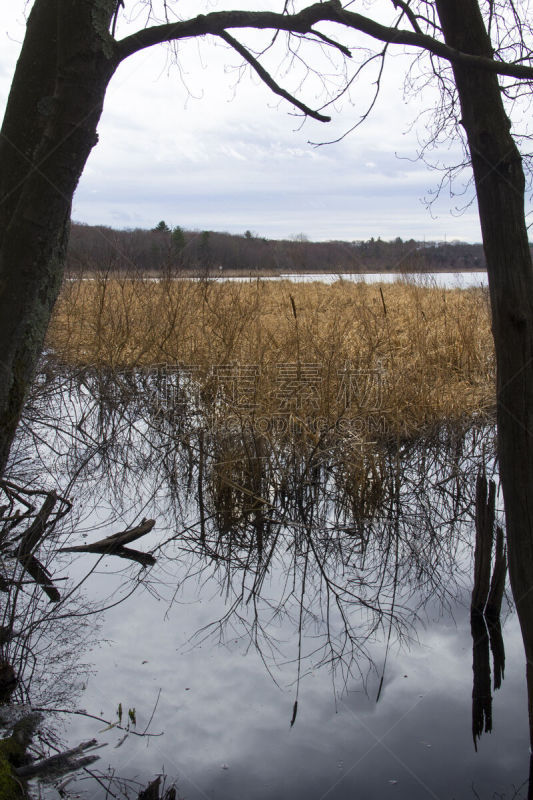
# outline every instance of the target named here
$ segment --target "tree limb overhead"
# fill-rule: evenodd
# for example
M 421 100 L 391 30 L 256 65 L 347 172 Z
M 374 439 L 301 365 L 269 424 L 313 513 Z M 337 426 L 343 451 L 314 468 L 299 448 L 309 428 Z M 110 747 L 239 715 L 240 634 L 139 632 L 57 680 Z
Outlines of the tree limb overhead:
M 319 22 L 333 22 L 358 31 L 382 42 L 413 47 L 424 50 L 452 63 L 460 63 L 499 74 L 524 80 L 533 80 L 533 66 L 497 61 L 488 57 L 460 51 L 418 30 L 406 30 L 387 26 L 363 15 L 343 9 L 339 0 L 330 0 L 324 3 L 315 3 L 295 14 L 283 14 L 274 12 L 232 11 L 214 12 L 188 20 L 167 24 L 152 26 L 137 32 L 117 42 L 115 55 L 118 63 L 134 53 L 156 44 L 212 34 L 220 36 L 229 28 L 273 29 L 303 34 L 317 34 L 311 29 Z
M 312 109 L 285 90 L 276 83 L 268 72 L 262 66 L 256 58 L 240 43 L 233 37 L 225 31 L 220 33 L 220 37 L 238 52 L 252 67 L 263 81 L 274 93 L 287 100 L 302 111 L 306 115 L 319 121 L 326 122 L 331 121 L 331 117 L 322 114 Z

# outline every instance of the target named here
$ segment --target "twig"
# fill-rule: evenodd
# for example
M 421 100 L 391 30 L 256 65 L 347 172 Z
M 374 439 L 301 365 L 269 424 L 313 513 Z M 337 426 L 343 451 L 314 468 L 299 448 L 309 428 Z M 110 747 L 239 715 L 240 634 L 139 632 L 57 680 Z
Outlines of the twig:
M 159 737 L 165 734 L 164 732 L 158 733 L 140 733 L 105 719 L 96 715 L 91 714 L 85 711 L 79 710 L 41 707 L 43 708 L 34 708 L 33 711 L 37 711 L 51 713 L 60 713 L 78 715 L 86 717 L 114 727 L 118 730 L 125 731 L 133 735 L 141 737 Z
M 233 37 L 225 31 L 221 31 L 218 35 L 239 53 L 252 67 L 267 86 L 276 94 L 287 100 L 302 111 L 304 114 L 322 122 L 327 122 L 331 121 L 331 117 L 318 113 L 299 100 L 277 84 L 271 76 L 251 53 Z

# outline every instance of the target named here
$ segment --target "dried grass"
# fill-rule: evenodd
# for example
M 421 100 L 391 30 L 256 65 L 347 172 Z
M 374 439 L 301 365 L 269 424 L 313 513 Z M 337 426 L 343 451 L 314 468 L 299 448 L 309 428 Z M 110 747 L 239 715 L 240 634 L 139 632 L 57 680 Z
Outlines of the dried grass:
M 482 289 L 446 290 L 410 282 L 375 285 L 339 280 L 332 284 L 279 281 L 215 282 L 184 280 L 148 281 L 105 277 L 67 282 L 57 304 L 47 341 L 59 360 L 70 365 L 115 368 L 147 368 L 162 364 L 194 367 L 202 380 L 203 396 L 219 414 L 291 415 L 308 426 L 318 419 L 322 428 L 344 421 L 374 418 L 374 429 L 408 436 L 446 420 L 489 414 L 494 404 L 494 360 L 487 295 Z

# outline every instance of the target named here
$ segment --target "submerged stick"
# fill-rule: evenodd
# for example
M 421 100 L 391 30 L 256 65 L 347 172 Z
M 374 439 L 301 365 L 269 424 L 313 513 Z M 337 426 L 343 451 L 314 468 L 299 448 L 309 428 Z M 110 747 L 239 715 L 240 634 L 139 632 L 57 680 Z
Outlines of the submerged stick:
M 35 519 L 22 536 L 21 540 L 16 552 L 16 556 L 22 566 L 48 596 L 51 602 L 59 602 L 60 594 L 53 582 L 47 570 L 36 557 L 34 553 L 45 533 L 48 521 L 59 498 L 57 494 L 52 491 L 47 496 Z
M 98 749 L 105 746 L 105 743 L 99 745 L 95 739 L 81 743 L 76 747 L 44 759 L 38 762 L 27 765 L 14 769 L 15 774 L 19 777 L 28 778 L 36 776 L 49 776 L 53 774 L 62 774 L 80 769 L 99 759 L 99 756 L 92 755 L 77 759 L 75 757 L 82 755 L 84 750 L 91 749 Z
M 16 556 L 20 559 L 33 553 L 41 539 L 44 535 L 49 518 L 58 499 L 58 495 L 53 490 L 47 496 L 42 506 L 31 525 L 28 528 L 23 535 Z
M 59 552 L 75 552 L 92 553 L 104 555 L 114 555 L 136 561 L 144 565 L 153 565 L 156 560 L 151 554 L 144 553 L 123 546 L 145 535 L 151 531 L 155 524 L 155 520 L 143 520 L 139 525 L 134 528 L 123 531 L 92 543 L 74 546 L 60 548 Z
M 56 603 L 60 601 L 60 592 L 55 586 L 47 570 L 37 558 L 32 555 L 27 555 L 24 560 L 19 559 L 22 565 L 26 571 L 48 596 L 51 602 Z

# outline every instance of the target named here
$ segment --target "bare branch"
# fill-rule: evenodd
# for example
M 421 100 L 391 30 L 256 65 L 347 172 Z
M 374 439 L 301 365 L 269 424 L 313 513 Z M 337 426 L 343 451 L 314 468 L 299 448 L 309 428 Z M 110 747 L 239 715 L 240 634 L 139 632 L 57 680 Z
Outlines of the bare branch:
M 115 56 L 118 63 L 130 55 L 155 44 L 211 34 L 219 36 L 228 28 L 274 29 L 303 34 L 317 34 L 312 29 L 318 22 L 325 21 L 333 22 L 358 31 L 384 43 L 409 46 L 424 50 L 452 63 L 459 63 L 486 70 L 498 74 L 528 80 L 533 79 L 533 67 L 495 60 L 491 57 L 463 52 L 451 47 L 427 34 L 383 25 L 369 18 L 342 8 L 339 0 L 330 0 L 324 3 L 316 3 L 293 15 L 268 12 L 226 11 L 200 15 L 193 19 L 174 23 L 149 27 L 116 43 Z
M 325 3 L 316 3 L 295 14 L 270 12 L 232 11 L 214 12 L 188 20 L 145 28 L 117 42 L 116 47 L 117 63 L 136 52 L 156 44 L 205 35 L 219 35 L 228 28 L 247 28 L 281 30 L 289 32 L 310 33 L 313 26 L 320 21 L 335 20 L 335 14 L 342 10 L 339 0 L 329 0 Z
M 321 142 L 309 141 L 308 143 L 315 147 L 326 145 L 334 144 L 341 141 L 358 128 L 367 120 L 371 113 L 377 102 L 381 86 L 381 81 L 385 65 L 385 59 L 387 52 L 388 44 L 380 51 L 372 55 L 361 64 L 350 80 L 346 85 L 330 103 L 336 102 L 344 93 L 348 91 L 353 83 L 359 76 L 363 70 L 376 60 L 380 61 L 378 70 L 378 74 L 374 83 L 374 89 L 372 97 L 364 112 L 360 116 L 357 122 L 337 137 L 331 140 Z
M 307 106 L 277 84 L 270 75 L 253 55 L 248 50 L 229 34 L 224 31 L 218 35 L 231 46 L 250 64 L 257 73 L 263 82 L 276 94 L 287 100 L 302 111 L 304 114 L 322 122 L 327 122 L 331 121 L 331 117 L 321 114 Z
M 349 48 L 334 40 L 322 33 L 317 31 L 312 31 L 313 35 L 331 46 L 335 47 L 347 57 L 352 59 L 352 54 Z
M 403 2 L 403 0 L 392 0 L 393 4 L 395 8 L 401 8 L 403 12 L 408 18 L 413 28 L 417 33 L 421 34 L 423 33 L 418 23 L 416 16 L 410 8 L 407 3 Z

